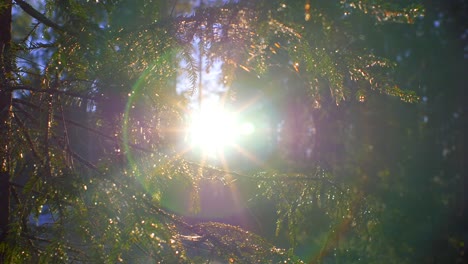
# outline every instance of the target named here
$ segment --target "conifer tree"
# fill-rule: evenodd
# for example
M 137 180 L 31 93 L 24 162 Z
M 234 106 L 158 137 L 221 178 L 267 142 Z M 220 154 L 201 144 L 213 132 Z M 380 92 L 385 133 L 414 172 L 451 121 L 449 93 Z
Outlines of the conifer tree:
M 371 238 L 379 219 L 371 213 L 382 206 L 369 190 L 368 179 L 345 153 L 349 148 L 339 144 L 340 136 L 352 138 L 354 128 L 346 123 L 347 109 L 359 108 L 362 103 L 385 95 L 406 103 L 418 102 L 420 97 L 409 87 L 401 87 L 395 75 L 395 62 L 385 56 L 383 44 L 379 38 L 386 34 L 388 24 L 410 25 L 424 17 L 424 7 L 416 1 L 406 4 L 383 1 L 205 1 L 194 7 L 186 1 L 87 1 L 81 0 L 32 2 L 16 0 L 0 4 L 0 52 L 1 66 L 0 109 L 1 132 L 0 211 L 0 255 L 2 263 L 117 263 L 213 263 L 304 263 L 298 255 L 304 242 L 318 241 L 310 262 L 340 261 L 340 243 L 353 246 L 357 253 Z M 273 139 L 264 145 L 273 150 L 261 160 L 262 166 L 240 163 L 229 169 L 191 159 L 181 151 L 188 102 L 194 92 L 202 93 L 201 74 L 220 66 L 222 70 L 219 83 L 231 87 L 226 96 L 244 101 L 253 93 L 261 94 L 277 112 L 270 119 Z M 196 215 L 201 203 L 200 191 L 206 181 L 243 188 L 244 200 L 269 206 L 276 212 L 274 218 L 256 215 L 266 225 L 275 226 L 272 234 L 258 234 L 235 225 L 212 221 L 195 221 L 186 215 Z M 19 36 L 9 29 L 13 13 L 13 28 L 20 17 L 31 19 L 31 26 Z M 177 78 L 182 71 L 189 78 L 187 93 L 176 93 Z M 168 205 L 170 198 L 182 201 L 182 212 Z M 40 217 L 45 215 L 51 218 L 47 224 L 39 224 Z M 311 227 L 311 216 L 322 231 Z M 358 149 L 355 153 L 364 155 L 368 150 Z M 376 261 L 375 255 L 369 255 L 369 262 Z M 361 255 L 371 252 L 362 248 Z M 255 89 L 246 86 L 255 82 Z

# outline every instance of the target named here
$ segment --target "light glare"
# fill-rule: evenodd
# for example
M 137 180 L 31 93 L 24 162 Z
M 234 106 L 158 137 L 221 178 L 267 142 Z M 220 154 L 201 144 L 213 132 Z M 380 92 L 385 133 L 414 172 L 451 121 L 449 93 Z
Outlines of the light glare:
M 203 155 L 215 158 L 217 158 L 225 151 L 239 143 L 238 141 L 243 137 L 252 135 L 255 131 L 255 125 L 247 121 L 240 122 L 238 114 L 227 110 L 218 104 L 210 104 L 205 106 L 197 112 L 192 113 L 190 126 L 188 130 L 188 138 L 192 149 L 196 149 L 202 152 Z
M 248 135 L 252 134 L 255 130 L 255 128 L 253 124 L 249 122 L 247 122 L 243 123 L 240 127 L 240 133 L 243 135 Z

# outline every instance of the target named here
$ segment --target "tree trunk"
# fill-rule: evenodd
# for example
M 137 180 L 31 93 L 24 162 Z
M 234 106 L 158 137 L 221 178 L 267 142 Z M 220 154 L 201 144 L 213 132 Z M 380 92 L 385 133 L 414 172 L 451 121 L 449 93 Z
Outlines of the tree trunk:
M 8 90 L 9 80 L 11 79 L 12 69 L 11 42 L 12 0 L 1 0 L 0 3 L 0 243 L 5 243 L 8 234 L 10 214 L 10 186 L 9 182 L 10 178 L 10 172 L 9 168 L 10 164 L 9 156 L 10 118 L 12 97 L 12 93 Z M 7 263 L 6 254 L 2 251 L 0 254 L 0 263 Z

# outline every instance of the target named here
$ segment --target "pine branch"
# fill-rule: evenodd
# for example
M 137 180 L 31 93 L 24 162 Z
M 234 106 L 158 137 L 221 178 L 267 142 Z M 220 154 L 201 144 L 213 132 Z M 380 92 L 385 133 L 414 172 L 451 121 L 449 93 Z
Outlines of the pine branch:
M 78 98 L 87 99 L 95 101 L 99 101 L 103 99 L 96 97 L 95 97 L 74 92 L 66 91 L 61 90 L 52 88 L 50 89 L 45 89 L 35 88 L 30 86 L 24 85 L 16 85 L 18 86 L 13 86 L 6 89 L 7 91 L 11 91 L 11 92 L 19 90 L 25 90 L 38 93 L 45 93 L 54 95 L 56 94 L 60 94 Z
M 63 119 L 59 115 L 55 114 L 54 113 L 54 118 L 57 118 L 58 123 L 63 121 L 69 124 L 83 129 L 86 130 L 111 141 L 121 143 L 121 140 L 117 139 L 116 138 L 96 129 L 83 125 L 80 123 L 67 118 Z M 16 98 L 12 100 L 14 104 L 20 104 L 25 105 L 34 109 L 35 110 L 40 111 L 44 110 L 42 109 L 44 108 L 21 99 Z M 129 146 L 135 149 L 148 153 L 156 153 L 153 151 L 134 144 L 128 143 Z M 28 114 L 30 117 L 32 116 Z
M 45 43 L 35 42 L 31 42 L 29 46 L 24 49 L 31 50 L 32 50 L 44 48 L 51 48 L 56 47 L 55 43 Z
M 22 234 L 22 236 L 29 239 L 33 241 L 37 241 L 41 243 L 46 243 L 50 245 L 55 244 L 55 241 L 41 237 L 26 234 Z M 79 250 L 75 247 L 74 247 L 69 244 L 63 244 L 64 247 L 71 252 L 84 256 L 87 259 L 89 259 L 89 257 L 84 251 L 80 250 Z M 78 262 L 80 262 L 85 260 L 86 259 L 81 259 L 73 258 L 76 260 L 82 260 Z
M 181 53 L 182 59 L 186 61 L 186 65 L 185 69 L 189 79 L 191 87 L 190 88 L 191 92 L 190 96 L 193 96 L 194 93 L 197 88 L 198 84 L 198 73 L 200 70 L 194 57 L 193 56 L 194 51 L 192 46 L 185 46 L 187 47 L 183 49 Z
M 208 172 L 212 172 L 225 175 L 229 175 L 240 179 L 261 180 L 273 180 L 296 181 L 320 181 L 325 182 L 333 186 L 339 190 L 341 189 L 338 184 L 329 179 L 315 175 L 307 175 L 298 173 L 296 174 L 282 174 L 278 176 L 272 177 L 255 175 L 255 176 L 240 173 L 233 171 L 228 171 L 218 168 L 206 165 L 191 161 L 185 160 L 181 160 L 180 162 L 205 170 Z M 121 140 L 115 138 L 111 136 L 107 135 L 103 132 L 83 125 L 77 122 L 67 119 L 65 119 L 66 122 L 72 125 L 85 129 L 102 137 L 117 142 L 121 143 Z M 126 143 L 133 149 L 141 151 L 148 154 L 161 154 L 156 151 L 139 146 L 131 143 Z M 40 107 L 32 104 L 28 102 L 25 102 L 19 99 L 14 99 L 14 102 L 19 102 L 35 108 L 40 110 Z M 59 116 L 53 116 L 58 118 L 59 122 L 61 121 Z M 95 169 L 94 164 L 91 168 Z

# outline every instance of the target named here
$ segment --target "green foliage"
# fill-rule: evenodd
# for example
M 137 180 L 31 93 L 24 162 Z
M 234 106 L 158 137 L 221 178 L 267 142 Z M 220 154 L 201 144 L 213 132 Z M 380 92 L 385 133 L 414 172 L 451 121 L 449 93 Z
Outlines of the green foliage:
M 432 130 L 412 116 L 429 110 L 419 104 L 427 91 L 417 89 L 410 73 L 403 74 L 397 69 L 408 62 L 392 60 L 400 55 L 387 48 L 383 38 L 388 33 L 394 39 L 414 33 L 424 17 L 425 8 L 418 2 L 356 1 L 221 1 L 188 11 L 183 1 L 68 1 L 45 1 L 45 8 L 16 1 L 18 27 L 37 20 L 38 24 L 19 31 L 15 41 L 16 69 L 8 77 L 9 85 L 1 89 L 14 95 L 11 111 L 2 109 L 1 114 L 11 121 L 8 125 L 7 157 L 12 193 L 8 238 L 0 242 L 1 257 L 9 263 L 120 262 L 208 263 L 219 261 L 226 263 L 374 263 L 404 263 L 422 259 L 411 255 L 422 241 L 408 233 L 398 238 L 404 227 L 393 225 L 392 221 L 405 221 L 428 231 L 428 219 L 408 216 L 415 205 L 426 213 L 431 210 L 422 206 L 411 187 L 423 193 L 431 193 L 422 185 L 437 186 L 438 194 L 423 196 L 442 212 L 451 211 L 438 202 L 441 197 L 451 209 L 458 196 L 446 191 L 460 182 L 458 178 L 445 181 L 428 169 L 423 172 L 434 177 L 432 182 L 417 171 L 422 167 L 414 162 L 416 150 L 430 142 Z M 258 116 L 268 116 L 271 140 L 261 145 L 272 149 L 254 165 L 233 161 L 218 167 L 192 160 L 183 153 L 188 98 L 175 92 L 178 75 L 185 74 L 189 80 L 188 95 L 198 90 L 201 70 L 209 71 L 220 64 L 222 69 L 220 83 L 231 87 L 230 95 L 245 95 L 239 100 L 251 103 L 252 89 L 259 90 L 267 103 L 258 107 Z M 260 228 L 235 226 L 209 219 L 196 219 L 201 210 L 203 182 L 215 182 L 240 191 L 242 206 L 253 211 L 251 216 L 261 223 Z M 458 137 L 454 134 L 451 143 L 442 142 L 444 157 L 454 151 Z M 48 208 L 53 223 L 35 225 L 41 218 L 43 208 Z M 454 127 L 460 135 L 463 129 L 455 125 L 443 123 L 439 118 L 440 128 Z M 450 233 L 450 241 L 462 241 L 461 235 Z M 260 207 L 274 212 L 263 215 L 253 209 Z M 463 170 L 456 167 L 443 173 L 456 174 Z M 202 66 L 196 56 L 205 57 Z M 434 223 L 442 220 L 429 216 Z

